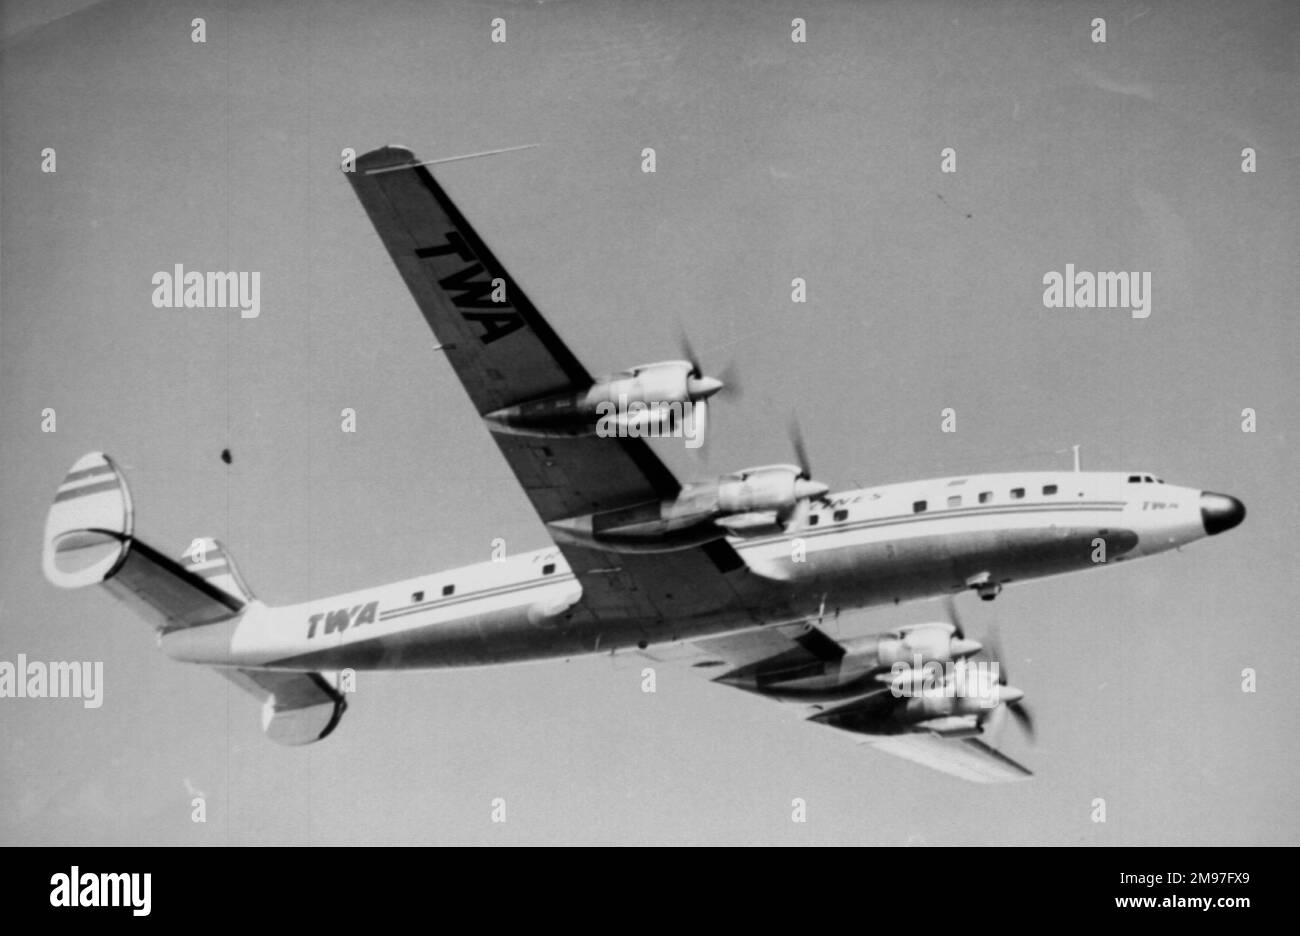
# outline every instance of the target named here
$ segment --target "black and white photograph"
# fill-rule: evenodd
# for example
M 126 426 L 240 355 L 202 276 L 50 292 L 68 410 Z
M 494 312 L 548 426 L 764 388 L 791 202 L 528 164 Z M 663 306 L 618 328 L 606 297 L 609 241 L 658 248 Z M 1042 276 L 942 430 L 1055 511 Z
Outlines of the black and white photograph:
M 0 11 L 0 843 L 72 849 L 108 846 L 1292 846 L 1300 844 L 1300 786 L 1290 663 L 1297 660 L 1296 445 L 1300 429 L 1300 6 L 1290 0 L 916 2 L 545 0 L 8 0 Z M 1174 907 L 1234 912 L 1247 866 L 1224 860 L 1211 890 L 1147 861 L 1095 899 L 1143 899 L 1148 884 L 1183 884 Z M 48 893 L 52 907 L 107 905 L 110 893 L 67 862 Z M 147 916 L 147 890 L 111 893 Z

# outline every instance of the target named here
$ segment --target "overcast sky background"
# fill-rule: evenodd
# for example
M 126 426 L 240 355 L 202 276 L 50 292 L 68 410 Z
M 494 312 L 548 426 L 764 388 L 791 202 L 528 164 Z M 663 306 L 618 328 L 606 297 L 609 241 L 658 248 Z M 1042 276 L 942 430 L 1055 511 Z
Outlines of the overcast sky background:
M 494 3 L 5 3 L 0 296 L 0 659 L 103 660 L 106 702 L 0 700 L 0 841 L 11 843 L 644 843 L 1087 844 L 1300 842 L 1294 707 L 1297 371 L 1300 7 L 1275 3 Z M 758 699 L 661 666 L 655 695 L 640 692 L 640 658 L 596 658 L 485 670 L 361 674 L 346 717 L 325 743 L 287 750 L 261 736 L 256 703 L 214 674 L 161 656 L 147 627 L 100 589 L 57 591 L 39 573 L 43 516 L 61 478 L 79 454 L 102 447 L 126 467 L 143 536 L 173 554 L 202 534 L 224 539 L 259 598 L 288 604 L 487 558 L 494 536 L 521 552 L 549 541 L 433 340 L 338 166 L 340 150 L 401 143 L 426 159 L 536 141 L 536 150 L 438 167 L 436 174 L 526 292 L 593 373 L 676 356 L 679 321 L 714 371 L 736 360 L 747 392 L 714 408 L 707 462 L 665 443 L 661 454 L 682 477 L 789 459 L 785 419 L 798 411 L 818 478 L 837 488 L 983 470 L 1067 468 L 1076 441 L 1089 469 L 1145 469 L 1175 482 L 1239 495 L 1251 511 L 1242 528 L 1160 559 L 1012 588 L 991 605 L 967 604 L 971 631 L 1000 622 L 1012 675 L 1038 718 L 1036 746 L 1008 731 L 1006 749 L 1037 772 L 1028 784 L 978 787 L 857 746 Z M 1070 262 L 1085 270 L 1151 270 L 1154 296 L 1149 320 L 1120 311 L 1043 309 L 1042 276 Z M 179 262 L 188 269 L 261 271 L 262 314 L 152 308 L 150 276 Z M 873 613 L 879 628 L 937 618 L 931 605 Z M 207 824 L 192 824 L 189 786 L 207 797 Z M 810 302 L 790 304 L 791 277 L 808 279 Z M 489 42 L 491 17 L 507 19 L 507 43 Z M 808 20 L 807 44 L 789 41 L 793 16 Z M 1258 173 L 1239 171 L 1244 146 L 1258 149 Z M 357 410 L 357 434 L 339 432 L 341 408 Z M 192 17 L 207 18 L 207 44 L 190 42 Z M 1107 44 L 1090 42 L 1092 17 L 1107 18 Z M 957 149 L 957 174 L 938 171 L 944 146 Z M 940 433 L 941 409 L 957 409 L 958 433 Z M 1241 692 L 1242 668 L 1257 668 L 1259 693 Z M 658 150 L 657 174 L 639 171 L 644 146 Z M 40 173 L 42 148 L 57 149 L 57 174 Z M 1257 409 L 1259 432 L 1240 432 L 1242 408 Z M 807 800 L 808 823 L 791 823 L 791 798 Z M 508 822 L 490 822 L 493 798 L 506 798 Z M 1089 821 L 1094 797 L 1106 798 L 1107 823 Z M 40 432 L 43 408 L 57 410 L 57 433 Z

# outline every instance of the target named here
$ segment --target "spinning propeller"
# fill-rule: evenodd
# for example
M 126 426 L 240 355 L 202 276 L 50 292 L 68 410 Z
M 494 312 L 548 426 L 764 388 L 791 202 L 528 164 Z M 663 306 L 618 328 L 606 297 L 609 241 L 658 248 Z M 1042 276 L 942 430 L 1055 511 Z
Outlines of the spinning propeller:
M 1030 741 L 1035 739 L 1034 721 L 1030 711 L 1023 701 L 1023 692 L 1008 684 L 1009 674 L 1002 647 L 999 629 L 996 624 L 991 624 L 982 642 L 984 646 L 982 653 L 992 662 L 998 662 L 1000 703 L 979 717 L 979 724 L 986 727 L 994 742 L 1000 734 L 1008 710 Z M 948 617 L 955 629 L 954 633 L 959 638 L 965 639 L 965 629 L 953 595 L 949 595 L 945 602 Z
M 708 399 L 717 394 L 734 399 L 740 399 L 740 386 L 734 362 L 727 363 L 717 378 L 707 376 L 699 358 L 684 330 L 679 325 L 679 340 L 682 356 L 692 366 L 687 378 L 688 393 L 695 408 L 694 418 L 697 433 L 703 442 L 707 444 L 708 408 Z

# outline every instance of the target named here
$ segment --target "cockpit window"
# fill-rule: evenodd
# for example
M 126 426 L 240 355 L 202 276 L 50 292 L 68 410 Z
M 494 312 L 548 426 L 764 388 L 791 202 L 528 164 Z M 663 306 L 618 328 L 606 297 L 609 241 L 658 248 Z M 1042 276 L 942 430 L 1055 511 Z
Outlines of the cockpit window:
M 1128 483 L 1141 483 L 1141 475 L 1130 475 L 1128 478 Z

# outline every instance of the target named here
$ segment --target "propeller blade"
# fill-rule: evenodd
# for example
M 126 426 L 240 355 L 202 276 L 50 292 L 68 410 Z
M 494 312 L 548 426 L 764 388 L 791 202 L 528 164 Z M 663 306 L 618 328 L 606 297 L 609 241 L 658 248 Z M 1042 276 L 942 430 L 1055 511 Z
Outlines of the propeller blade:
M 955 629 L 954 633 L 957 638 L 961 639 L 965 639 L 965 631 L 961 615 L 959 614 L 954 596 L 950 594 L 946 599 L 945 604 L 948 617 Z
M 999 704 L 980 716 L 979 723 L 988 737 L 988 743 L 995 748 L 999 747 L 999 740 L 1004 729 L 1006 718 L 1006 705 Z
M 805 527 L 810 510 L 808 499 L 802 498 L 795 501 L 793 507 L 782 515 L 777 518 L 784 529 Z
M 990 661 L 998 664 L 999 686 L 1008 687 L 1008 701 L 1003 701 L 987 714 L 981 716 L 980 722 L 992 736 L 990 743 L 997 748 L 997 738 L 1005 721 L 1005 713 L 1009 712 L 1031 742 L 1035 740 L 1036 733 L 1032 714 L 1023 701 L 1024 694 L 1021 690 L 1008 686 L 1008 675 L 999 628 L 995 623 L 990 625 L 983 640 L 984 650 Z M 950 595 L 949 600 L 950 613 L 955 612 L 955 602 Z
M 699 378 L 703 376 L 703 371 L 697 356 L 684 329 L 679 326 L 679 334 L 678 338 L 683 358 L 691 364 L 692 368 L 692 376 Z
M 1032 741 L 1035 739 L 1035 730 L 1033 718 L 1028 708 L 1021 703 L 1017 702 L 1004 706 L 999 706 L 999 708 L 1008 708 L 1011 714 L 1016 720 L 1024 731 L 1028 739 Z
M 678 329 L 678 340 L 682 357 L 690 364 L 689 383 L 692 399 L 703 399 L 724 391 L 727 395 L 739 397 L 739 384 L 732 364 L 728 364 L 719 377 L 706 377 L 701 360 L 685 331 L 679 324 Z
M 717 378 L 723 385 L 723 394 L 738 401 L 743 395 L 742 386 L 738 374 L 738 370 L 734 361 L 727 363 Z
M 801 476 L 806 480 L 812 479 L 811 467 L 801 429 L 796 418 L 792 417 L 788 428 L 790 440 L 796 456 L 796 461 L 801 469 Z
M 997 663 L 999 668 L 999 685 L 1007 685 L 1009 676 L 1008 669 L 1006 665 L 999 629 L 996 624 L 991 624 L 988 629 L 987 636 L 983 642 L 988 653 L 990 661 Z

